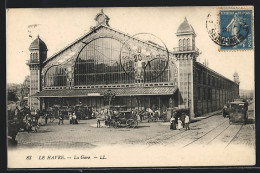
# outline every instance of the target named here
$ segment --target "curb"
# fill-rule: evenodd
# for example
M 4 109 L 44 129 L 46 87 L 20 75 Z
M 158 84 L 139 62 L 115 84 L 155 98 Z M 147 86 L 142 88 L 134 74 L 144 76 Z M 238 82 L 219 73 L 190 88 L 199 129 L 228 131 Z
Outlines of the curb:
M 190 123 L 197 122 L 195 121 L 200 121 L 200 120 L 208 118 L 217 114 L 219 114 L 223 111 L 221 110 L 219 110 L 217 111 L 205 114 L 199 117 L 193 118 L 191 119 Z
M 203 115 L 199 117 L 194 118 L 190 120 L 190 123 L 196 122 L 210 117 L 220 113 L 223 111 L 221 110 L 219 110 L 217 111 L 205 114 L 204 113 L 204 117 Z M 170 122 L 165 122 L 160 124 L 161 125 L 166 125 L 164 126 L 170 125 Z

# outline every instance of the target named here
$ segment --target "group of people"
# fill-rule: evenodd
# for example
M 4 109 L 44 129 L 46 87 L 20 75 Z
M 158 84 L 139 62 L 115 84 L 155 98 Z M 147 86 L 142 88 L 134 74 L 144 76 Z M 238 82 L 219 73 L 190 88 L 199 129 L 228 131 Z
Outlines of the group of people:
M 100 110 L 100 112 L 96 110 L 96 111 L 93 112 L 96 114 L 97 120 L 97 128 L 100 128 L 101 126 L 101 121 L 105 121 L 105 125 L 109 127 L 110 127 L 111 123 L 111 121 L 112 117 L 118 113 L 119 112 L 114 111 L 111 109 L 102 109 L 104 110 Z
M 189 124 L 190 122 L 190 118 L 188 114 L 186 113 L 182 113 L 181 116 L 177 118 L 176 113 L 177 112 L 173 112 L 173 115 L 171 116 L 170 123 L 170 129 L 173 130 L 177 130 L 175 129 L 181 130 L 179 129 L 185 128 L 185 130 L 190 130 Z
M 78 120 L 75 112 L 71 113 L 70 111 L 69 113 L 69 118 L 70 124 L 78 124 Z M 63 121 L 62 119 L 62 123 L 63 125 Z

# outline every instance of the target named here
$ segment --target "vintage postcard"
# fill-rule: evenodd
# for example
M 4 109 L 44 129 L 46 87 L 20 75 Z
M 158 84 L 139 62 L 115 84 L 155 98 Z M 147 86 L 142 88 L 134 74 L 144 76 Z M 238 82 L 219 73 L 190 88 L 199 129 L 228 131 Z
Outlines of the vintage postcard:
M 253 166 L 256 162 L 255 126 L 254 23 L 254 6 L 219 6 L 197 7 L 153 7 L 75 8 L 33 8 L 7 9 L 6 13 L 7 65 L 7 84 L 8 168 L 83 168 L 140 167 L 217 166 Z

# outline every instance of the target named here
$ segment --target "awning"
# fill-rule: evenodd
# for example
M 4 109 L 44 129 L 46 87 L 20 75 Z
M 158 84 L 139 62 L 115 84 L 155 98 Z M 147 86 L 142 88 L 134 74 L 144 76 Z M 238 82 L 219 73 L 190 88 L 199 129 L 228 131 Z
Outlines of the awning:
M 51 90 L 44 90 L 33 95 L 30 97 L 79 97 L 102 96 L 110 89 L 112 93 L 113 93 L 117 96 L 129 96 L 148 95 L 173 95 L 177 89 L 177 86 L 164 86 L 162 87 L 145 87 L 125 88 L 108 88 L 78 89 L 71 89 Z

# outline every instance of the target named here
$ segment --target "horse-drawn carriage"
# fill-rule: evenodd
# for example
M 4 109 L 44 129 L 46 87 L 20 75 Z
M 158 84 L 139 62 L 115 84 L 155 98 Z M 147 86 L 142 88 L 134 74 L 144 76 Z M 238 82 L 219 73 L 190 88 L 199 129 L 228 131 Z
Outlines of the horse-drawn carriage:
M 11 137 L 12 141 L 15 142 L 16 136 L 18 133 L 21 127 L 21 121 L 19 119 L 15 118 L 11 119 L 8 119 L 8 136 Z
M 148 119 L 148 122 L 161 120 L 163 121 L 167 121 L 167 116 L 166 112 L 160 112 L 160 110 L 157 110 L 153 111 L 152 109 L 148 108 L 145 110 L 139 111 L 140 118 L 141 120 L 145 120 Z
M 95 118 L 93 114 L 93 112 L 92 107 L 80 104 L 79 104 L 75 106 L 74 109 L 75 112 L 78 119 L 82 120 Z
M 15 142 L 15 139 L 19 131 L 23 130 L 24 131 L 32 131 L 32 129 L 35 125 L 36 126 L 33 121 L 33 117 L 32 116 L 29 108 L 25 107 L 20 107 L 16 106 L 15 108 L 11 107 L 8 108 L 8 136 L 11 137 L 12 141 Z
M 125 106 L 104 106 L 100 111 L 97 117 L 97 123 L 100 124 L 100 121 L 105 121 L 105 125 L 109 126 L 116 128 L 120 126 L 131 127 L 133 128 L 137 126 L 138 124 L 138 122 L 136 114 L 132 111 L 129 110 L 129 107 Z
M 131 113 L 133 112 L 129 111 L 119 111 L 118 114 L 115 115 L 115 113 L 111 118 L 110 122 L 110 126 L 112 126 L 116 128 L 120 126 L 125 126 L 130 128 L 134 128 L 139 125 L 138 124 L 137 116 Z

